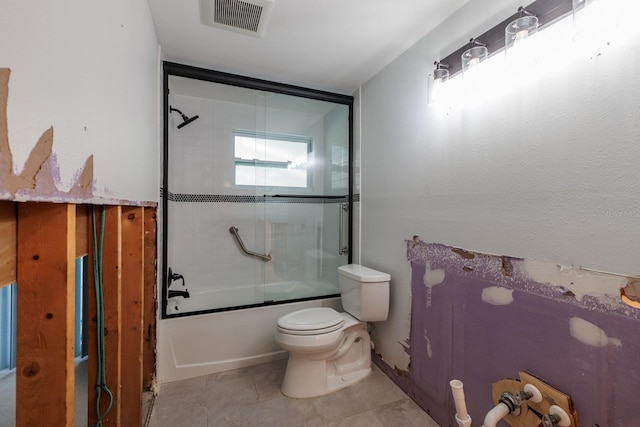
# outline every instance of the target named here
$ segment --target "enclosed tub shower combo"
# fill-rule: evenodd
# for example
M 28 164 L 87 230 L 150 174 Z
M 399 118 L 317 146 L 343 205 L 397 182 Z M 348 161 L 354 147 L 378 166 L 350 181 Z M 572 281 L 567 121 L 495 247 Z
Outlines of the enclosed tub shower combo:
M 306 89 L 164 62 L 164 142 L 161 222 L 162 238 L 162 284 L 160 290 L 161 319 L 158 325 L 158 375 L 161 382 L 221 371 L 286 357 L 286 353 L 275 343 L 274 332 L 277 319 L 290 312 L 305 308 L 330 307 L 340 309 L 337 267 L 350 263 L 352 203 L 352 97 Z

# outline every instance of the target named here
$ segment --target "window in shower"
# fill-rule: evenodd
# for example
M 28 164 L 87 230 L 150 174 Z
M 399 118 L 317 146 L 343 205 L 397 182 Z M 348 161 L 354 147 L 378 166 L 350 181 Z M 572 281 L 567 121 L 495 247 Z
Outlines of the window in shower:
M 270 133 L 235 129 L 233 133 L 234 140 L 235 185 L 305 188 L 310 187 L 310 175 L 308 170 L 309 156 L 311 149 L 311 137 Z
M 162 316 L 167 318 L 301 301 L 338 297 L 337 267 L 351 262 L 352 174 L 353 97 L 247 78 L 164 62 L 164 96 L 165 118 L 162 206 L 162 261 L 163 267 Z M 170 111 L 170 106 L 198 119 L 186 124 Z

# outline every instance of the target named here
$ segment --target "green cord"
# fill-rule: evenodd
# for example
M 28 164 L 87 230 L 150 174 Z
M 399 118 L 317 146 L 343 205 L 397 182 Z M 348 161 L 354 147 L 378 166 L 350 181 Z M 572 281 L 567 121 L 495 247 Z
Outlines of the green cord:
M 97 419 L 96 427 L 102 427 L 102 421 L 111 409 L 113 402 L 113 394 L 107 386 L 106 381 L 105 347 L 104 344 L 104 310 L 102 272 L 103 250 L 104 235 L 106 218 L 106 210 L 103 205 L 101 209 L 100 228 L 100 235 L 98 241 L 97 234 L 95 206 L 92 211 L 93 233 L 93 246 L 94 280 L 96 304 L 96 321 L 97 367 L 96 390 L 97 391 L 96 406 Z M 107 408 L 101 414 L 100 407 L 100 402 L 103 390 L 107 394 L 108 402 Z

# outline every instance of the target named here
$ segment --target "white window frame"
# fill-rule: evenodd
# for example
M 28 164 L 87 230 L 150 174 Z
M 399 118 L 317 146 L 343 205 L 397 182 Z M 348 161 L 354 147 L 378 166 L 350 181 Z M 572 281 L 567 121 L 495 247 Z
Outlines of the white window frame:
M 310 166 L 312 147 L 312 138 L 307 136 L 285 134 L 237 129 L 233 129 L 233 184 L 237 187 L 265 187 L 284 188 L 307 189 L 312 188 L 312 179 Z M 295 143 L 306 144 L 306 150 L 307 154 L 306 165 L 303 169 L 306 171 L 306 184 L 295 186 L 275 185 L 267 183 L 263 184 L 253 183 L 254 184 L 244 183 L 237 184 L 237 166 L 247 166 L 271 168 L 285 169 L 291 167 L 291 162 L 286 161 L 242 158 L 236 156 L 236 137 L 245 137 L 252 138 L 257 140 L 293 142 Z

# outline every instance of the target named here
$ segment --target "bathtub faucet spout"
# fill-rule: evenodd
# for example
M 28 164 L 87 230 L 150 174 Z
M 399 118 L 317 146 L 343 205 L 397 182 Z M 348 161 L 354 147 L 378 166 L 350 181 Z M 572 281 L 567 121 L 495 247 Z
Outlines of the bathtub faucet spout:
M 178 297 L 180 296 L 184 298 L 189 298 L 190 296 L 188 291 L 186 290 L 183 291 L 179 290 L 168 290 L 168 298 Z
M 168 289 L 168 298 L 178 297 L 180 296 L 184 298 L 189 298 L 190 296 L 188 291 L 185 286 L 185 281 L 183 275 L 178 273 L 174 273 L 169 266 L 168 273 L 168 279 L 167 288 L 171 287 L 173 281 L 180 280 L 182 283 L 182 290 Z

